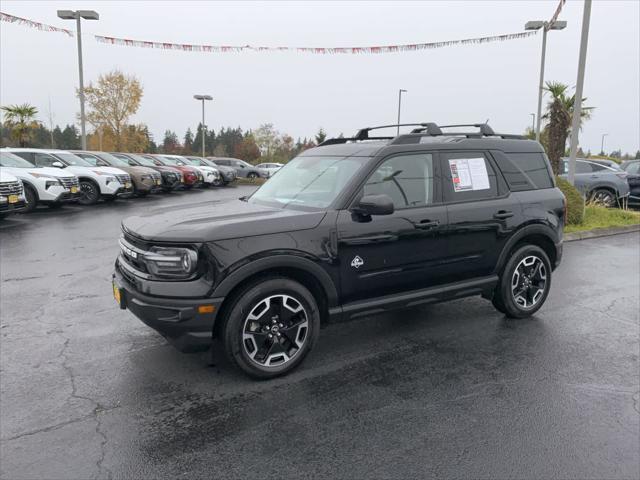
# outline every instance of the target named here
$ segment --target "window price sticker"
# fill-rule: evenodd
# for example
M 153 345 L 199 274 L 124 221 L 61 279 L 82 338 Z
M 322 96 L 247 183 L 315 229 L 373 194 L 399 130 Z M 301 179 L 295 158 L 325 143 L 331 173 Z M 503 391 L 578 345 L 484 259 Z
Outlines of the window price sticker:
M 450 159 L 449 163 L 455 193 L 456 192 L 482 190 L 490 189 L 490 184 L 484 158 L 457 159 Z

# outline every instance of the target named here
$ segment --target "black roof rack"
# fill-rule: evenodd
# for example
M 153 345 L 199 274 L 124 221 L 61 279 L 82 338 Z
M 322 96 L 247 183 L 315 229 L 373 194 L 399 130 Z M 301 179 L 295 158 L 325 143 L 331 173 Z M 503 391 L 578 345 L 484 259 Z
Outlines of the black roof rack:
M 358 131 L 354 137 L 342 138 L 334 138 L 326 140 L 318 146 L 322 146 L 369 140 L 393 140 L 405 135 L 426 136 L 440 136 L 444 135 L 451 136 L 464 136 L 468 138 L 478 138 L 494 136 L 506 139 L 526 139 L 526 137 L 519 135 L 496 133 L 487 123 L 446 125 L 440 126 L 432 122 L 418 123 L 394 124 L 363 128 Z M 419 127 L 414 129 L 408 134 L 404 134 L 397 136 L 370 137 L 369 132 L 373 130 L 396 127 L 404 127 L 409 126 Z M 477 132 L 459 132 L 443 133 L 442 128 L 474 127 L 480 130 Z

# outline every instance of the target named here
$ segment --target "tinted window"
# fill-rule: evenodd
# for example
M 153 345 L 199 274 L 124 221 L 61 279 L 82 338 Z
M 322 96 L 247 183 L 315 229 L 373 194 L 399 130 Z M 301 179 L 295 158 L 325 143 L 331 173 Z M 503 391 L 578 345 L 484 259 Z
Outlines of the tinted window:
M 589 162 L 576 161 L 576 173 L 590 173 L 594 171 L 592 167 L 592 164 L 588 163 Z M 567 165 L 566 171 L 568 172 L 568 162 Z
M 363 194 L 366 195 L 387 194 L 393 201 L 395 209 L 401 209 L 428 205 L 433 203 L 434 179 L 433 156 L 426 154 L 401 155 L 390 158 L 383 162 L 369 178 L 365 184 Z
M 640 162 L 635 162 L 627 165 L 625 170 L 629 173 L 632 174 L 636 174 L 640 173 Z
M 509 186 L 512 191 L 518 191 L 535 189 L 552 188 L 553 184 L 545 156 L 541 153 L 511 153 L 505 152 L 505 156 L 511 162 L 500 161 L 499 155 L 497 155 L 497 160 L 501 170 Z
M 594 172 L 600 171 L 604 171 L 608 170 L 611 171 L 608 168 L 602 165 L 593 163 L 590 163 L 591 167 Z
M 498 197 L 497 177 L 491 164 L 482 152 L 461 152 L 459 153 L 446 153 L 442 155 L 442 164 L 444 179 L 444 192 L 446 200 L 451 202 L 480 200 Z

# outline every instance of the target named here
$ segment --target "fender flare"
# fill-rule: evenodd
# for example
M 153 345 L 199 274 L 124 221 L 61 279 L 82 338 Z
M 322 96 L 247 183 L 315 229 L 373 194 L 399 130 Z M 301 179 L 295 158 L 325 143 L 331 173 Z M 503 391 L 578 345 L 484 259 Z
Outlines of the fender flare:
M 531 224 L 523 227 L 512 235 L 503 248 L 498 259 L 494 272 L 497 273 L 501 272 L 508 259 L 509 254 L 517 243 L 524 238 L 531 235 L 542 235 L 546 237 L 555 245 L 561 242 L 553 228 L 547 225 L 539 224 Z
M 36 200 L 39 201 L 39 193 L 37 187 L 32 184 L 31 182 L 26 180 L 20 179 L 25 187 L 29 187 L 30 188 L 34 191 L 36 196 Z
M 319 282 L 326 294 L 329 306 L 332 307 L 338 305 L 338 293 L 335 285 L 332 279 L 326 271 L 311 259 L 290 254 L 277 254 L 269 257 L 265 257 L 252 261 L 236 270 L 228 276 L 214 289 L 213 296 L 218 297 L 225 297 L 238 285 L 249 277 L 261 272 L 273 269 L 282 268 L 294 268 L 305 272 L 311 275 Z

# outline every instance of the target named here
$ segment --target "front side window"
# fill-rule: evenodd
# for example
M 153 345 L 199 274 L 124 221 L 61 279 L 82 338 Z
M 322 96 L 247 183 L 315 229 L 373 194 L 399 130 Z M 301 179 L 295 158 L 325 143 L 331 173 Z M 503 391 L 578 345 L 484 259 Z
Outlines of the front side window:
M 393 200 L 395 210 L 430 205 L 434 200 L 434 167 L 432 154 L 422 153 L 424 154 L 412 154 L 395 156 L 384 161 L 368 179 L 363 190 L 363 195 L 372 195 L 385 194 Z
M 258 189 L 250 198 L 249 202 L 284 208 L 296 208 L 323 209 L 329 207 L 343 190 L 347 184 L 360 169 L 369 158 L 365 157 L 322 157 L 302 156 L 294 159 L 281 169 L 279 173 Z
M 498 196 L 498 182 L 494 169 L 483 152 L 456 152 L 454 153 L 443 153 L 442 158 L 442 166 L 444 173 L 444 195 L 448 202 L 473 201 L 494 198 Z
M 34 156 L 34 160 L 36 165 L 42 167 L 52 167 L 54 162 L 63 163 L 60 160 L 52 156 L 53 155 L 37 152 L 36 152 Z

